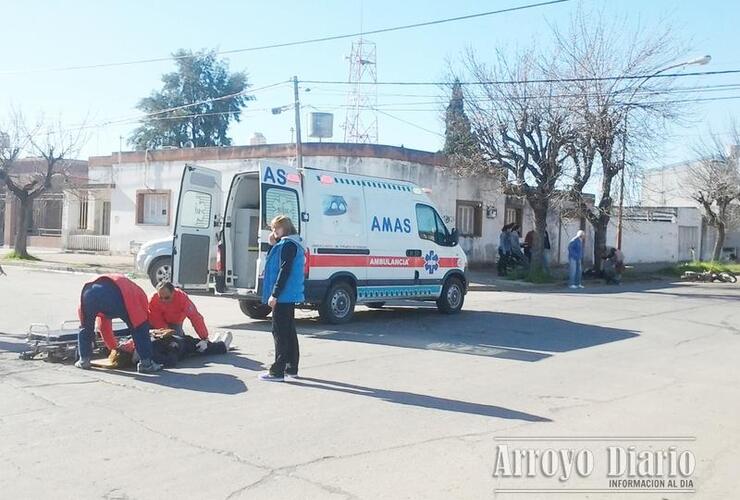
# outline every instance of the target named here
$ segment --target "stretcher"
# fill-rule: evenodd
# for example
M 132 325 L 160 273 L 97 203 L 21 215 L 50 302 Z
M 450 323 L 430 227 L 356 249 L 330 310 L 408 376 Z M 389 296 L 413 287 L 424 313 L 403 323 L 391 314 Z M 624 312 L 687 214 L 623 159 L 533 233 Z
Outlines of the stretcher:
M 20 353 L 19 357 L 24 360 L 30 360 L 38 357 L 50 362 L 56 362 L 73 361 L 77 359 L 78 336 L 80 325 L 79 320 L 66 320 L 61 323 L 59 329 L 51 329 L 48 324 L 34 323 L 28 327 L 26 342 L 26 349 Z M 125 323 L 119 320 L 113 320 L 113 334 L 119 338 L 130 337 L 130 333 Z M 106 356 L 108 351 L 102 341 L 100 332 L 96 330 L 94 340 L 94 353 Z

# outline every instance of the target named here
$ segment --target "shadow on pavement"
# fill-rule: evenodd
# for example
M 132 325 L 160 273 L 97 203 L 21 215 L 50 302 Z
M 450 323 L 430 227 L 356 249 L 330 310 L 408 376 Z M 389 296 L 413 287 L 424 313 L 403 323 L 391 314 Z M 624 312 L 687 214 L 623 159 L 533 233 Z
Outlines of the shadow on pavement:
M 260 362 L 244 356 L 239 355 L 237 350 L 231 350 L 226 354 L 207 356 L 192 356 L 178 362 L 177 368 L 198 368 L 207 365 L 230 365 L 236 368 L 244 369 L 254 371 L 261 371 L 265 370 L 264 365 Z
M 117 370 L 114 373 L 143 382 L 175 389 L 182 389 L 191 391 L 232 395 L 243 393 L 248 390 L 246 385 L 242 380 L 235 376 L 230 374 L 214 373 L 200 373 L 194 374 L 178 372 L 177 369 L 166 369 L 155 374 L 144 375 L 132 372 Z
M 573 322 L 556 318 L 500 312 L 480 311 L 466 311 L 454 316 L 441 315 L 432 307 L 405 307 L 389 306 L 380 310 L 358 310 L 351 323 L 339 327 L 320 323 L 317 319 L 299 319 L 297 323 L 299 334 L 320 339 L 385 345 L 397 347 L 432 350 L 531 362 L 539 361 L 558 353 L 567 352 L 636 337 L 638 333 L 628 330 Z M 227 326 L 223 328 L 270 331 L 270 322 L 255 322 Z
M 414 406 L 425 408 L 484 416 L 532 422 L 552 422 L 547 418 L 501 407 L 456 400 L 408 392 L 388 390 L 366 387 L 335 381 L 312 378 L 302 377 L 289 383 L 309 388 L 341 392 L 348 394 L 370 397 L 397 404 Z

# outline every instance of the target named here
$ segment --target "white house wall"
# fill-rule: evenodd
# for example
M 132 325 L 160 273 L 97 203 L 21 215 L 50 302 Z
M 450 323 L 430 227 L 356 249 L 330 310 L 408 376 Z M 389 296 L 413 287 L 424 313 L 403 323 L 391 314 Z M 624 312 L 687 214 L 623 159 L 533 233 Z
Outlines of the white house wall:
M 472 177 L 458 178 L 444 168 L 383 158 L 312 156 L 304 159 L 304 166 L 328 170 L 406 180 L 431 189 L 431 197 L 440 210 L 440 214 L 451 227 L 455 225 L 456 200 L 480 201 L 483 206 L 482 237 L 470 238 L 461 238 L 461 245 L 469 256 L 471 263 L 494 262 L 496 258 L 498 235 L 503 219 L 505 201 L 493 179 Z M 94 166 L 90 168 L 90 182 L 115 183 L 115 188 L 111 194 L 111 231 L 110 244 L 112 253 L 125 254 L 131 251 L 132 243 L 137 244 L 171 235 L 184 162 L 154 161 L 146 163 L 128 163 L 109 166 Z M 137 191 L 147 190 L 171 190 L 169 213 L 171 223 L 167 226 L 142 225 L 136 223 L 136 199 Z M 234 173 L 258 169 L 259 159 L 246 159 L 242 160 L 222 160 L 198 161 L 196 165 L 222 171 L 222 188 L 226 193 Z M 487 205 L 495 207 L 498 215 L 492 219 L 486 218 L 485 209 Z M 291 158 L 271 158 L 264 161 L 279 163 L 291 163 Z

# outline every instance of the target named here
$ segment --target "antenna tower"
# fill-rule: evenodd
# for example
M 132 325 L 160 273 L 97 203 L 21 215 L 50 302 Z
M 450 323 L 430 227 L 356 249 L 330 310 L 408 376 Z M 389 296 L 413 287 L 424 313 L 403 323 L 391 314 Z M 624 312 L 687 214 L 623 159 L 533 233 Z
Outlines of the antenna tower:
M 344 128 L 344 140 L 348 143 L 378 143 L 378 123 L 376 109 L 378 100 L 377 83 L 377 68 L 376 43 L 360 38 L 352 44 L 351 55 L 347 58 L 350 62 L 349 77 L 350 89 L 347 99 L 347 110 Z

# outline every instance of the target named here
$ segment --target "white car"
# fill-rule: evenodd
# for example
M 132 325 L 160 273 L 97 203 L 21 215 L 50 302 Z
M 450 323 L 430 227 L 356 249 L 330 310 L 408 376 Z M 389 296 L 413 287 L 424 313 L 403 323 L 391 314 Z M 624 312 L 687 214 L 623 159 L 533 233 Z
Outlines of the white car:
M 141 246 L 136 257 L 136 269 L 138 273 L 145 274 L 150 278 L 152 285 L 156 287 L 159 282 L 166 281 L 171 281 L 172 261 L 172 254 L 173 242 L 172 237 L 148 241 Z

